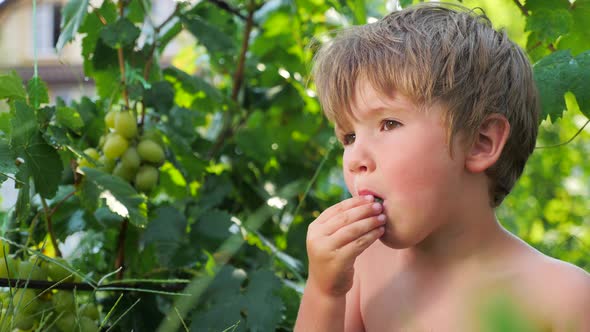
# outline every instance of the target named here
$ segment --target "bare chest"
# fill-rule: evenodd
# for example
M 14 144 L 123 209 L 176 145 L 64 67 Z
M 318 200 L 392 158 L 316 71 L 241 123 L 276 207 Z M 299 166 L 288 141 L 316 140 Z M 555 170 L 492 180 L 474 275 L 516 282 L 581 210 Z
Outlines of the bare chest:
M 367 332 L 376 331 L 418 332 L 473 331 L 479 330 L 469 318 L 473 316 L 472 306 L 467 299 L 464 290 L 440 284 L 423 285 L 419 290 L 418 281 L 404 281 L 397 284 L 383 285 L 379 288 L 376 283 L 365 285 L 361 297 L 361 314 Z

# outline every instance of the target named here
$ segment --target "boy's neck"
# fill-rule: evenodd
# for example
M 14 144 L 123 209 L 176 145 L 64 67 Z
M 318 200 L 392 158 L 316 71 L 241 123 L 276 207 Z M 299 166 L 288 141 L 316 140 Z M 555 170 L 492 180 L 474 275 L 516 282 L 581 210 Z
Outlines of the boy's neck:
M 400 251 L 402 264 L 410 268 L 414 268 L 418 271 L 423 269 L 431 271 L 433 270 L 453 272 L 460 272 L 472 267 L 477 268 L 484 264 L 489 264 L 503 258 L 502 253 L 509 249 L 510 245 L 515 245 L 514 236 L 501 226 L 495 216 L 494 209 L 488 205 L 471 206 L 463 211 L 459 217 L 444 224 L 417 245 Z

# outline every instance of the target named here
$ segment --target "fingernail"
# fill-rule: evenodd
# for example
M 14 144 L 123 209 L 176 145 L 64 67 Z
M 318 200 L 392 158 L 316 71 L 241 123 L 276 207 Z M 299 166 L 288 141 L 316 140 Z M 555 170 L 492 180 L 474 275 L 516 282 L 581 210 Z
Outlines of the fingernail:
M 373 201 L 374 197 L 371 195 L 366 195 L 364 196 L 365 200 L 369 201 Z
M 381 204 L 379 203 L 374 203 L 372 206 L 373 209 L 377 211 L 381 210 Z
M 381 222 L 385 222 L 386 218 L 387 217 L 383 214 L 381 214 L 376 218 Z

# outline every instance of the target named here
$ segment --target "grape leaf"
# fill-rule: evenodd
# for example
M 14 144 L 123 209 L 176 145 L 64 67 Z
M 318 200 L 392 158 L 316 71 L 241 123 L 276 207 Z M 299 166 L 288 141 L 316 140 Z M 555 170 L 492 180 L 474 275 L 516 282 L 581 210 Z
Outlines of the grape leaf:
M 29 102 L 35 109 L 39 108 L 40 104 L 49 103 L 49 99 L 47 87 L 46 83 L 38 77 L 34 77 L 28 82 L 28 86 Z
M 82 188 L 81 192 L 86 196 L 82 198 L 86 205 L 98 206 L 98 203 L 92 203 L 104 199 L 109 209 L 123 217 L 128 218 L 131 223 L 139 227 L 144 227 L 147 223 L 147 208 L 146 197 L 138 193 L 131 185 L 120 178 L 95 169 L 83 167 L 85 175 L 82 184 Z
M 156 246 L 156 251 L 159 261 L 163 266 L 167 266 L 173 257 L 175 251 L 179 248 L 183 241 L 186 230 L 187 221 L 183 214 L 176 209 L 170 206 L 163 206 L 154 211 L 154 216 L 146 228 L 144 235 L 145 246 L 153 244 Z
M 0 112 L 0 137 L 9 137 L 11 132 L 11 125 L 10 120 L 13 116 L 8 112 Z
M 279 279 L 271 271 L 265 270 L 257 270 L 250 274 L 248 286 L 245 294 L 245 300 L 247 307 L 247 325 L 250 331 L 275 331 L 282 318 L 282 313 L 284 309 L 283 303 L 278 294 L 282 285 Z
M 355 24 L 359 25 L 366 24 L 367 14 L 367 13 L 364 0 L 346 0 L 348 7 L 352 10 Z
M 27 105 L 22 101 L 17 101 L 14 103 L 15 115 L 12 121 L 11 147 L 15 152 L 17 157 L 23 158 L 24 162 L 20 167 L 26 169 L 26 173 L 33 177 L 36 191 L 44 198 L 50 198 L 54 196 L 61 180 L 61 174 L 63 170 L 63 165 L 60 157 L 57 151 L 45 141 L 38 129 L 34 110 Z
M 566 92 L 571 91 L 575 95 L 581 110 L 586 116 L 590 115 L 590 92 L 586 89 L 586 84 L 590 79 L 590 52 L 585 52 L 574 58 L 569 51 L 557 51 L 544 58 L 534 65 L 534 75 L 541 99 L 542 113 L 540 120 L 544 119 L 548 116 L 553 120 L 558 119 L 566 108 L 564 96 Z
M 181 19 L 186 28 L 197 38 L 199 42 L 207 48 L 210 52 L 215 53 L 219 52 L 224 53 L 231 53 L 235 51 L 235 45 L 233 40 L 226 34 L 215 26 L 195 15 L 187 16 L 182 15 Z
M 129 20 L 125 18 L 121 18 L 114 23 L 107 26 L 100 32 L 100 37 L 105 43 L 105 44 L 114 49 L 132 45 L 139 36 L 141 31 Z
M 26 99 L 26 92 L 22 84 L 22 79 L 14 71 L 7 75 L 0 75 L 0 99 L 10 98 L 19 99 Z
M 231 221 L 231 215 L 224 211 L 214 209 L 206 212 L 200 216 L 195 228 L 198 233 L 205 235 L 214 239 L 222 240 L 230 236 L 231 234 L 229 231 L 230 226 L 234 224 Z
M 174 105 L 174 100 L 175 90 L 169 82 L 165 81 L 160 81 L 152 84 L 151 88 L 145 90 L 143 96 L 145 107 L 153 107 L 156 111 L 160 113 L 167 114 L 172 106 Z
M 197 311 L 192 318 L 191 332 L 222 331 L 238 323 L 236 331 L 245 331 L 245 325 L 240 313 L 244 306 L 244 298 L 240 289 L 244 279 L 244 272 L 227 265 L 221 268 L 203 295 L 203 298 L 209 299 L 210 305 L 208 309 Z
M 537 11 L 527 18 L 526 27 L 526 31 L 537 31 L 538 33 L 537 38 L 545 42 L 553 42 L 559 37 L 569 32 L 573 24 L 573 19 L 569 10 L 562 8 L 557 9 L 553 8 L 549 9 L 544 8 Z
M 65 44 L 74 39 L 75 35 L 87 14 L 88 8 L 89 0 L 70 0 L 66 5 L 63 10 L 62 14 L 61 29 L 61 33 L 58 39 L 56 47 L 57 51 L 61 51 Z
M 0 138 L 0 183 L 4 182 L 8 178 L 3 174 L 15 174 L 18 170 L 15 164 L 15 159 L 14 155 L 10 149 L 8 140 Z
M 84 124 L 82 119 L 80 115 L 76 109 L 69 107 L 63 106 L 59 106 L 61 107 L 57 107 L 56 118 L 57 122 L 61 125 L 70 129 L 77 132 L 82 128 Z

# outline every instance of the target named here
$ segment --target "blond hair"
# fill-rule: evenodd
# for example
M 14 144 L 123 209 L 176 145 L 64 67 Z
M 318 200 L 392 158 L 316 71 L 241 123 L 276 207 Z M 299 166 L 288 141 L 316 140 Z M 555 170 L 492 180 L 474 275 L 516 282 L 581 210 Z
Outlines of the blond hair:
M 486 171 L 490 181 L 490 200 L 492 206 L 497 207 L 510 191 L 521 174 L 528 158 L 534 149 L 537 132 L 539 102 L 530 64 L 523 50 L 509 39 L 504 31 L 495 31 L 483 12 L 479 13 L 458 5 L 434 3 L 426 3 L 392 13 L 375 23 L 341 30 L 328 42 L 321 46 L 314 58 L 313 74 L 319 98 L 327 118 L 338 126 L 346 127 L 359 78 L 366 79 L 376 91 L 384 96 L 392 96 L 394 91 L 412 99 L 417 105 L 426 106 L 437 104 L 444 106 L 449 142 L 459 133 L 463 133 L 470 141 L 474 138 L 482 122 L 488 115 L 496 113 L 506 117 L 511 127 L 511 132 L 498 162 Z

